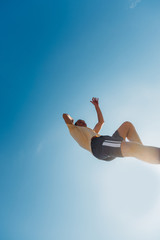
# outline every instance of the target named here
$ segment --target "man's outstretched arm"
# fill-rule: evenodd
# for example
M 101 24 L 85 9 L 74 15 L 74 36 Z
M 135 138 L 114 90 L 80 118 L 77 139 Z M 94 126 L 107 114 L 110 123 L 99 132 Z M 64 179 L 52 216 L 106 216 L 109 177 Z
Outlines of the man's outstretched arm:
M 102 113 L 99 106 L 99 99 L 97 98 L 92 98 L 92 101 L 90 101 L 95 107 L 97 113 L 98 121 L 98 122 L 95 126 L 93 130 L 97 133 L 99 133 L 100 129 L 101 131 L 102 126 L 104 123 L 104 121 Z
M 74 120 L 69 114 L 65 114 L 64 112 L 63 117 L 63 118 L 66 124 L 73 124 Z

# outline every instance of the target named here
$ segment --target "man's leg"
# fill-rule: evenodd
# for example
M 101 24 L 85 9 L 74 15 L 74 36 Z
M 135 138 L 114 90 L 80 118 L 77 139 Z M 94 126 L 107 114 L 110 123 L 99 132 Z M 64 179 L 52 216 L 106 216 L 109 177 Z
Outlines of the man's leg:
M 145 146 L 141 144 L 133 142 L 125 142 L 125 141 L 121 143 L 121 150 L 123 157 L 134 157 L 138 159 L 142 160 L 149 163 L 156 164 L 160 164 L 160 148 L 153 147 L 149 146 Z
M 126 138 L 130 141 L 140 143 L 138 144 L 142 144 L 141 140 L 135 128 L 131 122 L 130 122 L 127 121 L 123 123 L 118 129 L 118 131 L 121 137 L 125 140 Z

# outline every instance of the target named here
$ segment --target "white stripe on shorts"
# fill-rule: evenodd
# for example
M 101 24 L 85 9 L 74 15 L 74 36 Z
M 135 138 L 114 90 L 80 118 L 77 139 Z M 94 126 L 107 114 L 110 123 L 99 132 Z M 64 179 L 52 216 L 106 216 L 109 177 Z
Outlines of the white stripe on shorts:
M 104 146 L 112 147 L 119 148 L 121 146 L 121 142 L 117 141 L 110 141 L 106 140 L 101 144 Z

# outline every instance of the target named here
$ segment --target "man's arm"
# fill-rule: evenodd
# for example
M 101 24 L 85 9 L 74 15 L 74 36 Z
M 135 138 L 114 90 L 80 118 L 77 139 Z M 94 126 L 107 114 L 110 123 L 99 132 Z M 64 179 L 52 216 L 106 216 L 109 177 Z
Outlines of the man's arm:
M 63 118 L 66 124 L 73 124 L 74 120 L 69 114 L 65 114 L 64 112 L 63 117 Z
M 92 101 L 90 101 L 95 107 L 97 113 L 98 121 L 98 122 L 95 126 L 93 130 L 97 133 L 99 133 L 100 129 L 101 129 L 103 124 L 104 124 L 104 121 L 102 113 L 99 106 L 99 99 L 97 98 L 92 98 Z

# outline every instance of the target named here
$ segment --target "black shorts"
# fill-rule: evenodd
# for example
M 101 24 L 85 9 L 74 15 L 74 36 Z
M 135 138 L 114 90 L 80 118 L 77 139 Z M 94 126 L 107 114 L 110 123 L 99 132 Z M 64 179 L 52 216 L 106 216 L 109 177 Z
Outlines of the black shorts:
M 123 139 L 119 134 L 117 130 L 112 136 L 104 136 L 96 137 L 91 140 L 91 147 L 93 155 L 97 158 L 102 160 L 109 161 L 110 161 L 116 158 L 117 157 L 123 157 L 121 151 L 121 143 L 123 140 Z

